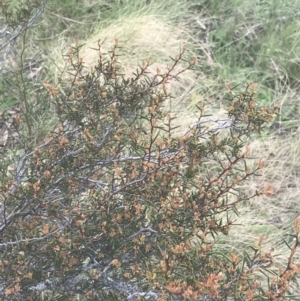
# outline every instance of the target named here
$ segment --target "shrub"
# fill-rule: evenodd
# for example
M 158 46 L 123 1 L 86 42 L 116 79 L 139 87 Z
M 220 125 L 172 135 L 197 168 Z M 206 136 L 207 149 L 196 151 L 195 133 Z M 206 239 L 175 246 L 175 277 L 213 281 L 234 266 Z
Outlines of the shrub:
M 168 69 L 151 76 L 147 73 L 148 62 L 144 63 L 130 79 L 122 76 L 117 59 L 118 41 L 109 54 L 103 54 L 100 41 L 98 47 L 99 61 L 90 71 L 85 69 L 78 42 L 68 53 L 60 90 L 55 84 L 44 83 L 45 91 L 42 101 L 54 107 L 53 118 L 58 124 L 52 132 L 34 147 L 25 140 L 33 135 L 22 128 L 28 126 L 27 102 L 20 104 L 20 111 L 10 124 L 21 135 L 18 150 L 12 156 L 8 146 L 1 162 L 0 207 L 0 298 L 7 300 L 79 300 L 184 300 L 281 300 L 289 294 L 288 283 L 298 273 L 300 266 L 292 262 L 298 243 L 300 220 L 295 221 L 295 241 L 285 270 L 269 278 L 269 284 L 266 288 L 257 281 L 258 274 L 273 263 L 272 253 L 261 251 L 263 237 L 258 238 L 258 246 L 242 258 L 235 254 L 223 254 L 214 246 L 219 235 L 227 235 L 235 221 L 227 214 L 238 209 L 236 205 L 262 193 L 271 194 L 270 186 L 252 193 L 241 190 L 240 185 L 264 166 L 260 161 L 254 169 L 247 166 L 249 151 L 247 141 L 249 134 L 259 132 L 265 123 L 271 120 L 277 108 L 271 110 L 255 105 L 255 85 L 248 85 L 243 92 L 237 93 L 231 88 L 228 97 L 228 118 L 215 120 L 206 116 L 204 105 L 198 106 L 198 120 L 179 135 L 177 118 L 168 109 L 171 98 L 167 89 L 167 84 L 195 65 L 196 61 L 184 59 L 184 47 Z M 180 63 L 186 67 L 179 71 L 175 68 Z

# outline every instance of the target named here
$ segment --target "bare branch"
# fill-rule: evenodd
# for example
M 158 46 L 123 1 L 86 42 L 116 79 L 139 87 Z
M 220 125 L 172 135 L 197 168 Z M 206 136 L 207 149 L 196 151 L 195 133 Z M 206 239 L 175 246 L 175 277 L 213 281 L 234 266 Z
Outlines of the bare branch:
M 4 64 L 10 54 L 12 54 L 14 44 L 15 44 L 17 38 L 33 25 L 37 19 L 43 12 L 47 3 L 50 1 L 48 0 L 43 0 L 40 5 L 36 10 L 33 15 L 28 21 L 27 23 L 22 26 L 20 26 L 15 30 L 12 32 L 8 30 L 7 26 L 0 31 L 0 39 L 6 38 L 5 39 L 7 40 L 0 44 L 0 52 L 4 50 L 4 53 L 2 53 L 2 58 L 0 61 L 0 68 Z

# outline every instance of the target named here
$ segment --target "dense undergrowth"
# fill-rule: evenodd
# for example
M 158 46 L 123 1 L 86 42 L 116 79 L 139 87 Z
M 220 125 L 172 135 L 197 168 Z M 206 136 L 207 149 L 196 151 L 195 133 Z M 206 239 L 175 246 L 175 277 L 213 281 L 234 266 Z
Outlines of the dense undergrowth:
M 138 65 L 148 60 L 147 77 L 156 76 L 158 68 L 165 73 L 170 63 L 170 57 L 175 58 L 186 43 L 186 57 L 197 57 L 197 62 L 193 71 L 187 70 L 177 79 L 165 85 L 174 97 L 166 100 L 166 109 L 177 115 L 173 122 L 175 135 L 180 135 L 198 121 L 198 108 L 205 104 L 207 113 L 215 119 L 225 118 L 229 98 L 248 82 L 257 83 L 255 99 L 259 106 L 273 106 L 279 103 L 279 113 L 266 129 L 255 136 L 249 145 L 249 156 L 266 159 L 266 164 L 259 177 L 253 177 L 238 187 L 254 195 L 258 187 L 269 187 L 266 194 L 258 196 L 253 200 L 242 202 L 236 209 L 240 216 L 229 216 L 236 221 L 227 237 L 220 234 L 214 245 L 223 254 L 235 253 L 242 257 L 244 249 L 249 253 L 261 234 L 265 235 L 261 256 L 273 250 L 273 275 L 288 264 L 286 255 L 294 238 L 292 229 L 295 220 L 298 216 L 299 182 L 299 133 L 298 129 L 299 109 L 298 89 L 299 73 L 298 51 L 299 45 L 299 16 L 297 12 L 300 1 L 176 1 L 143 1 L 62 1 L 49 0 L 44 11 L 32 26 L 16 39 L 11 52 L 1 62 L 0 94 L 2 119 L 15 123 L 5 140 L 9 148 L 4 156 L 10 160 L 6 167 L 12 171 L 21 153 L 20 143 L 31 149 L 48 141 L 50 131 L 54 131 L 60 121 L 52 100 L 46 97 L 44 87 L 55 87 L 58 93 L 69 97 L 71 92 L 70 80 L 74 74 L 69 74 L 68 48 L 78 39 L 85 68 L 82 76 L 86 76 L 99 60 L 99 53 L 94 49 L 98 47 L 98 40 L 105 41 L 102 45 L 103 53 L 111 53 L 116 37 L 119 42 L 118 71 L 125 79 L 140 71 Z M 26 9 L 18 16 L 17 1 L 9 1 L 13 11 L 10 20 L 26 16 Z M 291 288 L 291 295 L 299 295 L 298 279 L 294 278 Z M 8 20 L 3 16 L 0 21 L 4 30 Z M 23 124 L 16 131 L 19 117 Z M 177 71 L 184 66 L 178 60 Z M 18 23 L 10 23 L 11 28 L 17 28 Z M 4 55 L 7 49 L 1 49 Z M 21 119 L 20 112 L 25 113 Z

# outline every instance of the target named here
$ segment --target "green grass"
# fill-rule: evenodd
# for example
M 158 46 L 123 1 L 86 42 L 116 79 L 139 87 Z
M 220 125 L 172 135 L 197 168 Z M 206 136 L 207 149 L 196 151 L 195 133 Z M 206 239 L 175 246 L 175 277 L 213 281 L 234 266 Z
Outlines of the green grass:
M 206 7 L 214 17 L 213 29 L 211 32 L 210 39 L 215 59 L 220 66 L 217 73 L 225 80 L 231 80 L 236 83 L 242 83 L 246 78 L 250 81 L 258 82 L 262 89 L 271 89 L 275 96 L 278 88 L 283 89 L 297 85 L 300 77 L 298 60 L 299 46 L 299 15 L 296 8 L 300 6 L 300 1 L 221 1 L 215 6 Z M 272 102 L 272 95 L 268 94 L 268 98 L 262 100 L 268 103 Z M 231 2 L 230 6 L 227 2 Z

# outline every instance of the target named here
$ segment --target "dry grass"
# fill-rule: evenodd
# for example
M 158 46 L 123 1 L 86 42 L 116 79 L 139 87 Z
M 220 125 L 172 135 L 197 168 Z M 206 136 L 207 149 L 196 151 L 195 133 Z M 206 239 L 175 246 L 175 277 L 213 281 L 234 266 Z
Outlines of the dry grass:
M 293 239 L 289 234 L 293 234 L 293 225 L 295 218 L 300 215 L 299 205 L 300 191 L 300 183 L 298 179 L 300 172 L 300 165 L 299 161 L 300 153 L 300 131 L 293 134 L 282 136 L 271 132 L 266 135 L 264 139 L 257 139 L 249 145 L 252 149 L 251 156 L 257 158 L 263 158 L 266 162 L 265 166 L 261 171 L 261 176 L 252 178 L 249 182 L 245 183 L 244 189 L 253 192 L 257 189 L 269 185 L 272 187 L 273 195 L 268 196 L 264 195 L 256 198 L 245 204 L 242 204 L 239 208 L 239 216 L 232 216 L 236 221 L 227 237 L 222 237 L 219 242 L 219 246 L 226 249 L 229 252 L 237 252 L 241 254 L 245 250 L 250 256 L 253 252 L 249 246 L 256 246 L 260 235 L 264 235 L 265 239 L 263 245 L 262 252 L 267 252 L 273 249 L 274 265 L 271 269 L 275 272 L 286 267 L 290 250 L 284 242 L 284 238 L 291 246 Z M 292 286 L 295 294 L 299 294 L 299 279 Z M 295 258 L 299 260 L 299 254 Z M 270 277 L 273 275 L 267 273 Z M 254 160 L 251 165 L 255 164 Z
M 185 59 L 190 60 L 197 56 L 195 51 L 198 46 L 191 43 L 187 43 L 190 33 L 184 25 L 180 26 L 175 26 L 169 20 L 167 15 L 164 19 L 160 15 L 150 14 L 135 14 L 122 17 L 106 26 L 99 27 L 91 37 L 85 41 L 79 41 L 79 44 L 84 44 L 80 53 L 87 71 L 93 66 L 97 64 L 98 58 L 98 54 L 97 50 L 99 41 L 104 42 L 100 52 L 108 54 L 117 39 L 119 47 L 119 60 L 121 71 L 125 77 L 134 77 L 134 73 L 144 61 L 149 61 L 151 64 L 148 69 L 148 77 L 156 74 L 158 68 L 164 73 L 173 62 L 171 58 L 175 58 L 180 52 L 183 46 L 186 45 Z M 178 80 L 173 80 L 168 86 L 169 91 L 173 97 L 166 108 L 180 117 L 174 122 L 180 126 L 177 133 L 181 133 L 198 119 L 193 111 L 195 104 L 204 103 L 210 93 L 203 93 L 203 90 L 211 91 L 213 83 L 197 66 L 195 71 L 189 70 L 180 75 Z M 58 46 L 53 54 L 55 62 L 59 68 L 55 68 L 54 74 L 56 82 L 59 80 L 61 71 L 64 63 L 60 54 L 66 49 L 65 43 L 61 42 L 61 50 Z M 183 62 L 175 67 L 174 73 L 183 69 L 187 64 Z M 220 112 L 216 113 L 219 117 L 224 111 L 220 107 Z M 203 86 L 199 90 L 199 82 Z

